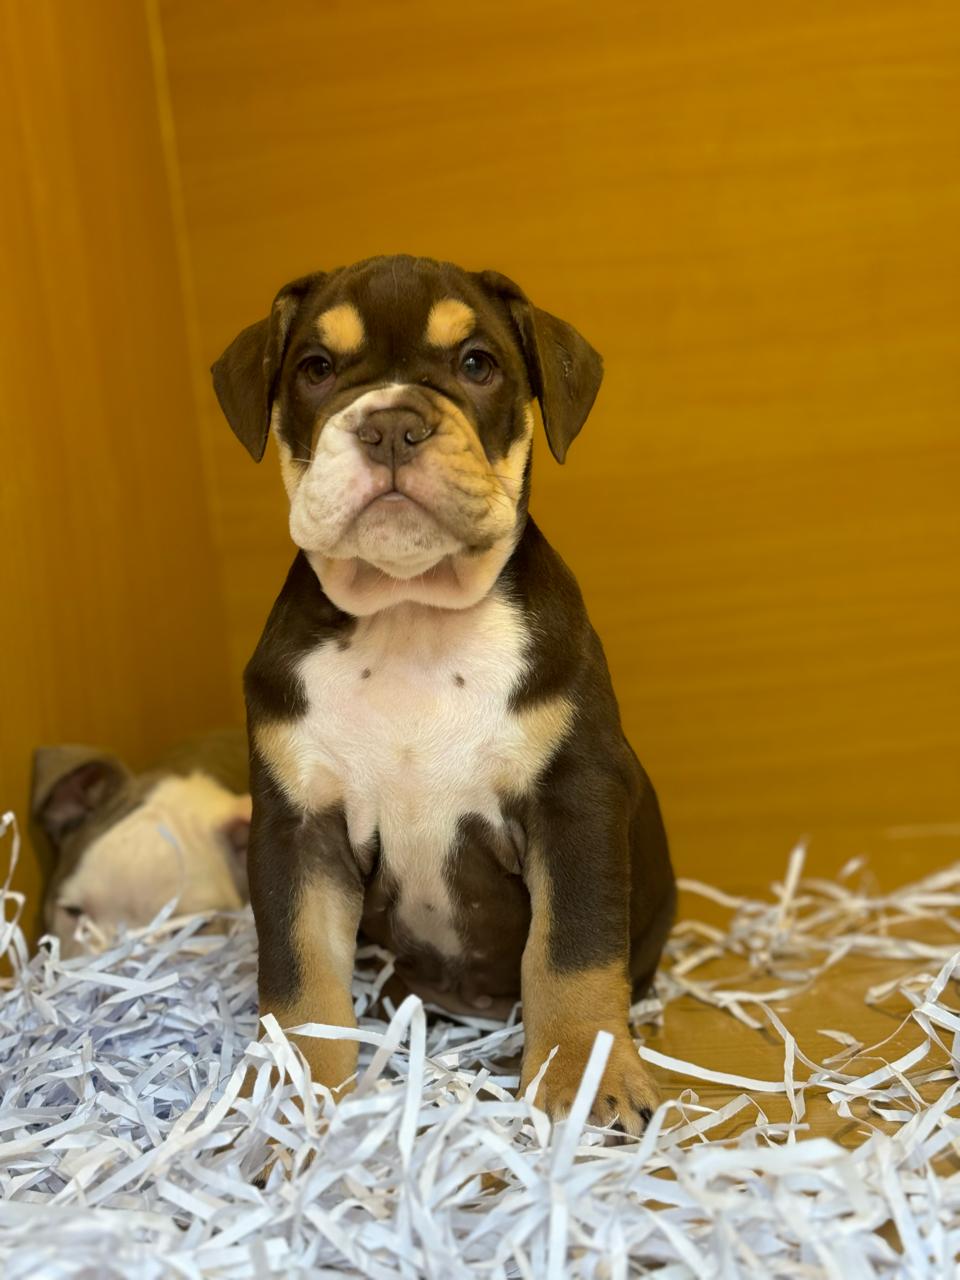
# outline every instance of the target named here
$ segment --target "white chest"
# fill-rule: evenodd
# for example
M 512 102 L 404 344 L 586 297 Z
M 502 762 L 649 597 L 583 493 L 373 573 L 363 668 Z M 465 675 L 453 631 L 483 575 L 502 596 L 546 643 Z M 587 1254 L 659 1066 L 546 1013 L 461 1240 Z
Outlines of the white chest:
M 446 866 L 461 816 L 478 814 L 496 828 L 502 826 L 501 797 L 527 788 L 546 762 L 569 723 L 570 707 L 560 701 L 520 714 L 509 709 L 510 696 L 524 670 L 526 638 L 516 607 L 494 595 L 469 610 L 455 611 L 404 605 L 359 621 L 347 648 L 329 641 L 303 657 L 298 668 L 308 701 L 307 715 L 293 725 L 272 726 L 258 742 L 293 803 L 316 812 L 337 804 L 343 807 L 352 845 L 357 850 L 379 833 L 382 867 L 398 888 L 398 916 L 405 930 L 450 955 L 458 950 L 454 908 Z

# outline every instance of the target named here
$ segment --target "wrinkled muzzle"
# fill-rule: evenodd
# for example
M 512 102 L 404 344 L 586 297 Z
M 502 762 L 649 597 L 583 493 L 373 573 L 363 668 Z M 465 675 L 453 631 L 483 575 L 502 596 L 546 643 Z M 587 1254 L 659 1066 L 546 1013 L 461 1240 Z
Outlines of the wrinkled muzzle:
M 529 429 L 495 465 L 487 457 L 474 425 L 453 401 L 431 389 L 411 384 L 395 384 L 366 391 L 317 426 L 310 463 L 297 464 L 285 449 L 284 476 L 291 504 L 290 531 L 294 542 L 305 551 L 333 559 L 360 559 L 401 580 L 421 574 L 449 555 L 487 550 L 509 534 L 515 525 L 530 437 Z

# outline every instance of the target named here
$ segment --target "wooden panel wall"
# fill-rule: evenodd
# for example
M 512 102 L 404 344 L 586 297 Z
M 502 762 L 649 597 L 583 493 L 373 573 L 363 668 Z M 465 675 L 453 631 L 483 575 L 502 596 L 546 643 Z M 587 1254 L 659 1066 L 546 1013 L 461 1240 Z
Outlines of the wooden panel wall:
M 0 804 L 26 816 L 30 752 L 40 742 L 79 741 L 114 747 L 135 765 L 183 734 L 224 721 L 233 711 L 218 566 L 213 547 L 176 249 L 145 11 L 125 0 L 98 0 L 83 4 L 2 0 L 0 10 L 0 119 L 4 172 L 0 217 L 0 375 L 3 460 L 0 466 Z M 15 883 L 29 893 L 32 920 L 40 898 L 40 867 L 28 852 Z
M 659 782 L 681 869 L 729 877 L 779 868 L 792 839 L 807 831 L 849 853 L 860 829 L 960 817 L 960 12 L 951 0 L 701 4 L 690 0 L 536 0 L 457 8 L 437 1 L 345 3 L 159 0 L 204 355 L 211 360 L 242 325 L 264 314 L 274 289 L 298 273 L 384 251 L 413 251 L 507 271 L 541 304 L 576 322 L 607 357 L 608 380 L 590 425 L 562 470 L 538 449 L 533 510 L 578 573 L 612 662 L 630 735 Z M 290 553 L 275 461 L 258 471 L 234 442 L 208 396 L 206 417 L 235 665 L 249 652 Z

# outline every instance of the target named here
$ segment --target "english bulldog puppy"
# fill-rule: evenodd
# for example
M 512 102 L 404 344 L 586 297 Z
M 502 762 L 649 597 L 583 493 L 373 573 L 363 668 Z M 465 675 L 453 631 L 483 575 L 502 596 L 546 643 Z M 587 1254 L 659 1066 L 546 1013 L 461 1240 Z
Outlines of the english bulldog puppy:
M 45 894 L 44 921 L 47 931 L 59 939 L 61 956 L 68 958 L 85 950 L 77 928 L 85 920 L 89 942 L 108 947 L 122 926 L 134 928 L 149 924 L 169 901 L 177 900 L 177 914 L 239 910 L 247 900 L 246 859 L 251 803 L 248 791 L 246 748 L 243 734 L 227 731 L 202 737 L 173 750 L 147 771 L 137 774 L 112 754 L 90 746 L 64 745 L 38 748 L 34 753 L 31 808 L 35 835 L 48 846 L 54 859 Z
M 309 1021 L 355 1026 L 350 987 L 358 932 L 392 949 L 408 986 L 449 1007 L 502 1011 L 521 996 L 525 1034 L 521 1090 L 558 1046 L 536 1095 L 554 1118 L 569 1109 L 598 1030 L 615 1038 L 592 1117 L 637 1135 L 656 1104 L 657 1092 L 636 1051 L 627 1018 L 632 995 L 649 988 L 671 923 L 676 889 L 655 791 L 624 736 L 602 647 L 573 576 L 528 514 L 535 399 L 551 449 L 561 463 L 588 416 L 602 379 L 601 357 L 571 325 L 536 307 L 512 281 L 493 271 L 472 272 L 429 259 L 396 255 L 306 276 L 280 289 L 268 316 L 242 331 L 213 367 L 214 386 L 226 419 L 253 459 L 261 459 L 271 432 L 277 444 L 297 554 L 245 674 L 253 804 L 248 873 L 259 942 L 259 1006 L 288 1028 Z M 356 1045 L 300 1037 L 314 1080 L 336 1089 L 356 1070 Z

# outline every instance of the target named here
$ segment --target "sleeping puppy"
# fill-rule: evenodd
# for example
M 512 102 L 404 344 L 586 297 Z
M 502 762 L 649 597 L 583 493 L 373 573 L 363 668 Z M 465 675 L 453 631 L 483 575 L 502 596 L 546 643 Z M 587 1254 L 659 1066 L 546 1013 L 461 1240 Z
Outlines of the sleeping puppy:
M 571 573 L 528 515 L 534 398 L 558 462 L 581 429 L 601 383 L 601 358 L 573 327 L 534 306 L 510 279 L 426 259 L 387 257 L 301 278 L 279 291 L 269 316 L 243 331 L 213 367 L 214 387 L 231 428 L 257 461 L 273 431 L 298 552 L 245 676 L 254 804 L 248 871 L 259 942 L 259 1006 L 288 1028 L 309 1021 L 355 1025 L 350 989 L 358 931 L 394 950 L 408 987 L 451 1008 L 500 1011 L 522 994 L 525 1037 L 521 1089 L 558 1045 L 536 1098 L 554 1118 L 568 1110 L 598 1030 L 612 1032 L 614 1044 L 594 1108 L 594 1119 L 640 1133 L 656 1101 L 656 1090 L 637 1054 L 627 1020 L 631 996 L 649 987 L 672 919 L 676 890 L 655 793 L 624 736 L 602 648 Z M 301 1037 L 314 1080 L 336 1088 L 356 1069 L 356 1045 Z
M 148 924 L 170 899 L 178 899 L 178 914 L 239 909 L 247 899 L 245 862 L 250 820 L 246 751 L 242 734 L 226 732 L 205 737 L 174 751 L 146 773 L 135 774 L 114 756 L 86 746 L 39 747 L 34 754 L 31 810 L 35 828 L 54 854 L 54 864 L 46 892 L 44 914 L 46 929 L 60 939 L 62 957 L 77 955 L 85 948 L 76 935 L 81 919 L 87 919 L 95 937 L 109 946 L 121 925 L 132 928 Z

